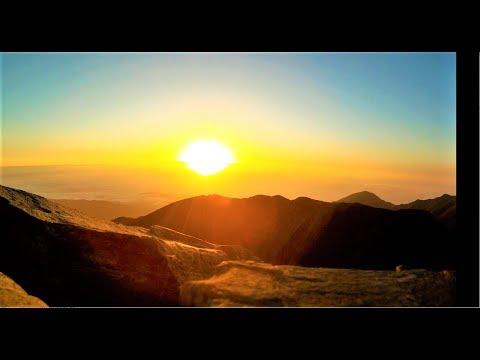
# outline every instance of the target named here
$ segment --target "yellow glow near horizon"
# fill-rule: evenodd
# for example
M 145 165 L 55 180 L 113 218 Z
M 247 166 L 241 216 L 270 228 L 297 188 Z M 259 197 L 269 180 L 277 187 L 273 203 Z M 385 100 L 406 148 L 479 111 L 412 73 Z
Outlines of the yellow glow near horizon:
M 181 153 L 178 159 L 186 164 L 189 168 L 198 173 L 205 176 L 215 174 L 222 170 L 230 164 L 235 162 L 235 159 L 230 149 L 224 145 L 216 141 L 210 140 L 201 140 L 189 144 Z

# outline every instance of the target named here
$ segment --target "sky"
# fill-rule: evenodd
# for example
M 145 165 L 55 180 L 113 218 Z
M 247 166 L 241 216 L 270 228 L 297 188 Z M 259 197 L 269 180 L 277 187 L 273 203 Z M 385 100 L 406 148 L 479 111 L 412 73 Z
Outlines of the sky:
M 354 192 L 367 190 L 395 203 L 456 193 L 456 72 L 455 53 L 3 53 L 1 57 L 2 183 L 51 196 L 60 188 L 74 189 L 62 197 L 105 198 L 106 190 L 99 189 L 98 184 L 108 184 L 108 198 L 117 199 L 147 193 L 175 194 L 189 196 L 214 193 L 227 196 L 244 197 L 260 194 L 281 195 L 291 198 L 306 196 L 331 202 Z M 178 156 L 186 146 L 199 139 L 215 139 L 231 149 L 237 161 L 215 175 L 205 176 L 194 173 L 178 160 Z M 50 187 L 40 181 L 39 173 L 50 173 Z

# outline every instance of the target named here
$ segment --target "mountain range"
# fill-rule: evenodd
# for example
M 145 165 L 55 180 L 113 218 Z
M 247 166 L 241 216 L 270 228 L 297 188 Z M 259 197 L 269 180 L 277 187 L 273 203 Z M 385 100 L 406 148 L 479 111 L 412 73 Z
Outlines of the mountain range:
M 429 212 L 447 224 L 449 228 L 455 227 L 456 219 L 456 196 L 445 194 L 436 198 L 424 200 L 417 200 L 410 203 L 396 205 L 383 200 L 371 192 L 364 191 L 362 192 L 358 192 L 337 201 L 337 202 L 352 203 L 358 203 L 372 207 L 381 208 L 392 210 L 410 209 L 419 210 L 424 210 Z
M 88 216 L 79 211 L 27 192 L 0 185 L 0 306 L 306 306 L 449 306 L 455 303 L 455 271 L 444 270 L 452 265 L 453 244 L 439 219 L 425 210 L 391 210 L 375 208 L 356 203 L 328 203 L 306 198 L 291 200 L 278 196 L 257 196 L 245 199 L 231 199 L 218 196 L 196 197 L 173 203 L 141 219 L 142 226 L 128 226 Z M 176 225 L 178 229 L 148 223 L 152 221 Z M 265 259 L 274 259 L 279 265 L 268 264 Z
M 440 198 L 396 206 L 392 209 L 384 208 L 389 205 L 372 193 L 361 192 L 332 203 L 302 197 L 292 200 L 279 196 L 259 195 L 242 199 L 229 198 L 216 195 L 194 197 L 175 202 L 144 216 L 136 218 L 117 218 L 112 221 L 126 225 L 148 228 L 158 225 L 198 237 L 216 244 L 238 245 L 251 250 L 263 260 L 275 264 L 286 264 L 315 267 L 319 266 L 374 269 L 389 269 L 403 263 L 425 267 L 450 267 L 454 266 L 453 249 L 454 231 L 451 227 L 455 212 L 455 198 L 445 195 Z

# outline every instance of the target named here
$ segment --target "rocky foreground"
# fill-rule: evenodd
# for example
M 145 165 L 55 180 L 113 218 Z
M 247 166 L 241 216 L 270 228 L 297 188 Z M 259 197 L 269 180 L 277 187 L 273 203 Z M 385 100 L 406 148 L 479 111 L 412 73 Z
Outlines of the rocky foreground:
M 18 283 L 30 294 L 38 297 L 51 306 L 178 306 L 180 286 L 185 282 L 209 277 L 214 271 L 216 265 L 226 260 L 257 260 L 256 256 L 249 251 L 235 246 L 224 246 L 216 245 L 160 227 L 144 228 L 128 227 L 103 220 L 91 218 L 77 211 L 27 192 L 0 186 L 0 270 Z
M 429 271 L 425 270 L 387 271 L 351 270 L 320 268 L 307 268 L 286 265 L 276 266 L 261 262 L 253 252 L 238 245 L 215 244 L 160 226 L 143 227 L 127 226 L 89 217 L 77 211 L 27 192 L 0 186 L 0 271 L 4 274 L 0 278 L 0 306 L 49 306 L 53 307 L 72 306 L 449 306 L 455 304 L 455 273 L 450 271 Z
M 11 279 L 4 274 L 0 273 L 0 307 L 48 307 L 44 302 L 37 298 L 28 294 L 16 283 Z
M 377 271 L 321 268 L 308 268 L 293 266 L 277 266 L 249 261 L 231 261 L 218 264 L 215 274 L 210 279 L 188 282 L 181 287 L 181 301 L 184 306 L 244 307 L 275 307 L 279 306 L 300 307 L 390 306 L 394 307 L 411 306 L 451 306 L 455 304 L 455 271 L 440 271 L 436 272 L 423 270 L 389 271 Z

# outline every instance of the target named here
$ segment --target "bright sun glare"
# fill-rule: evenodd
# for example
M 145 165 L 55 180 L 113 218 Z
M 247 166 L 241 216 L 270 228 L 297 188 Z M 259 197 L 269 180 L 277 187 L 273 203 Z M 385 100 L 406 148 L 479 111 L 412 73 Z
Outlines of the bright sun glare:
M 190 144 L 184 148 L 179 157 L 179 160 L 186 163 L 189 168 L 198 173 L 205 176 L 214 174 L 220 171 L 235 161 L 234 157 L 230 149 L 218 142 L 211 140 L 201 140 Z

